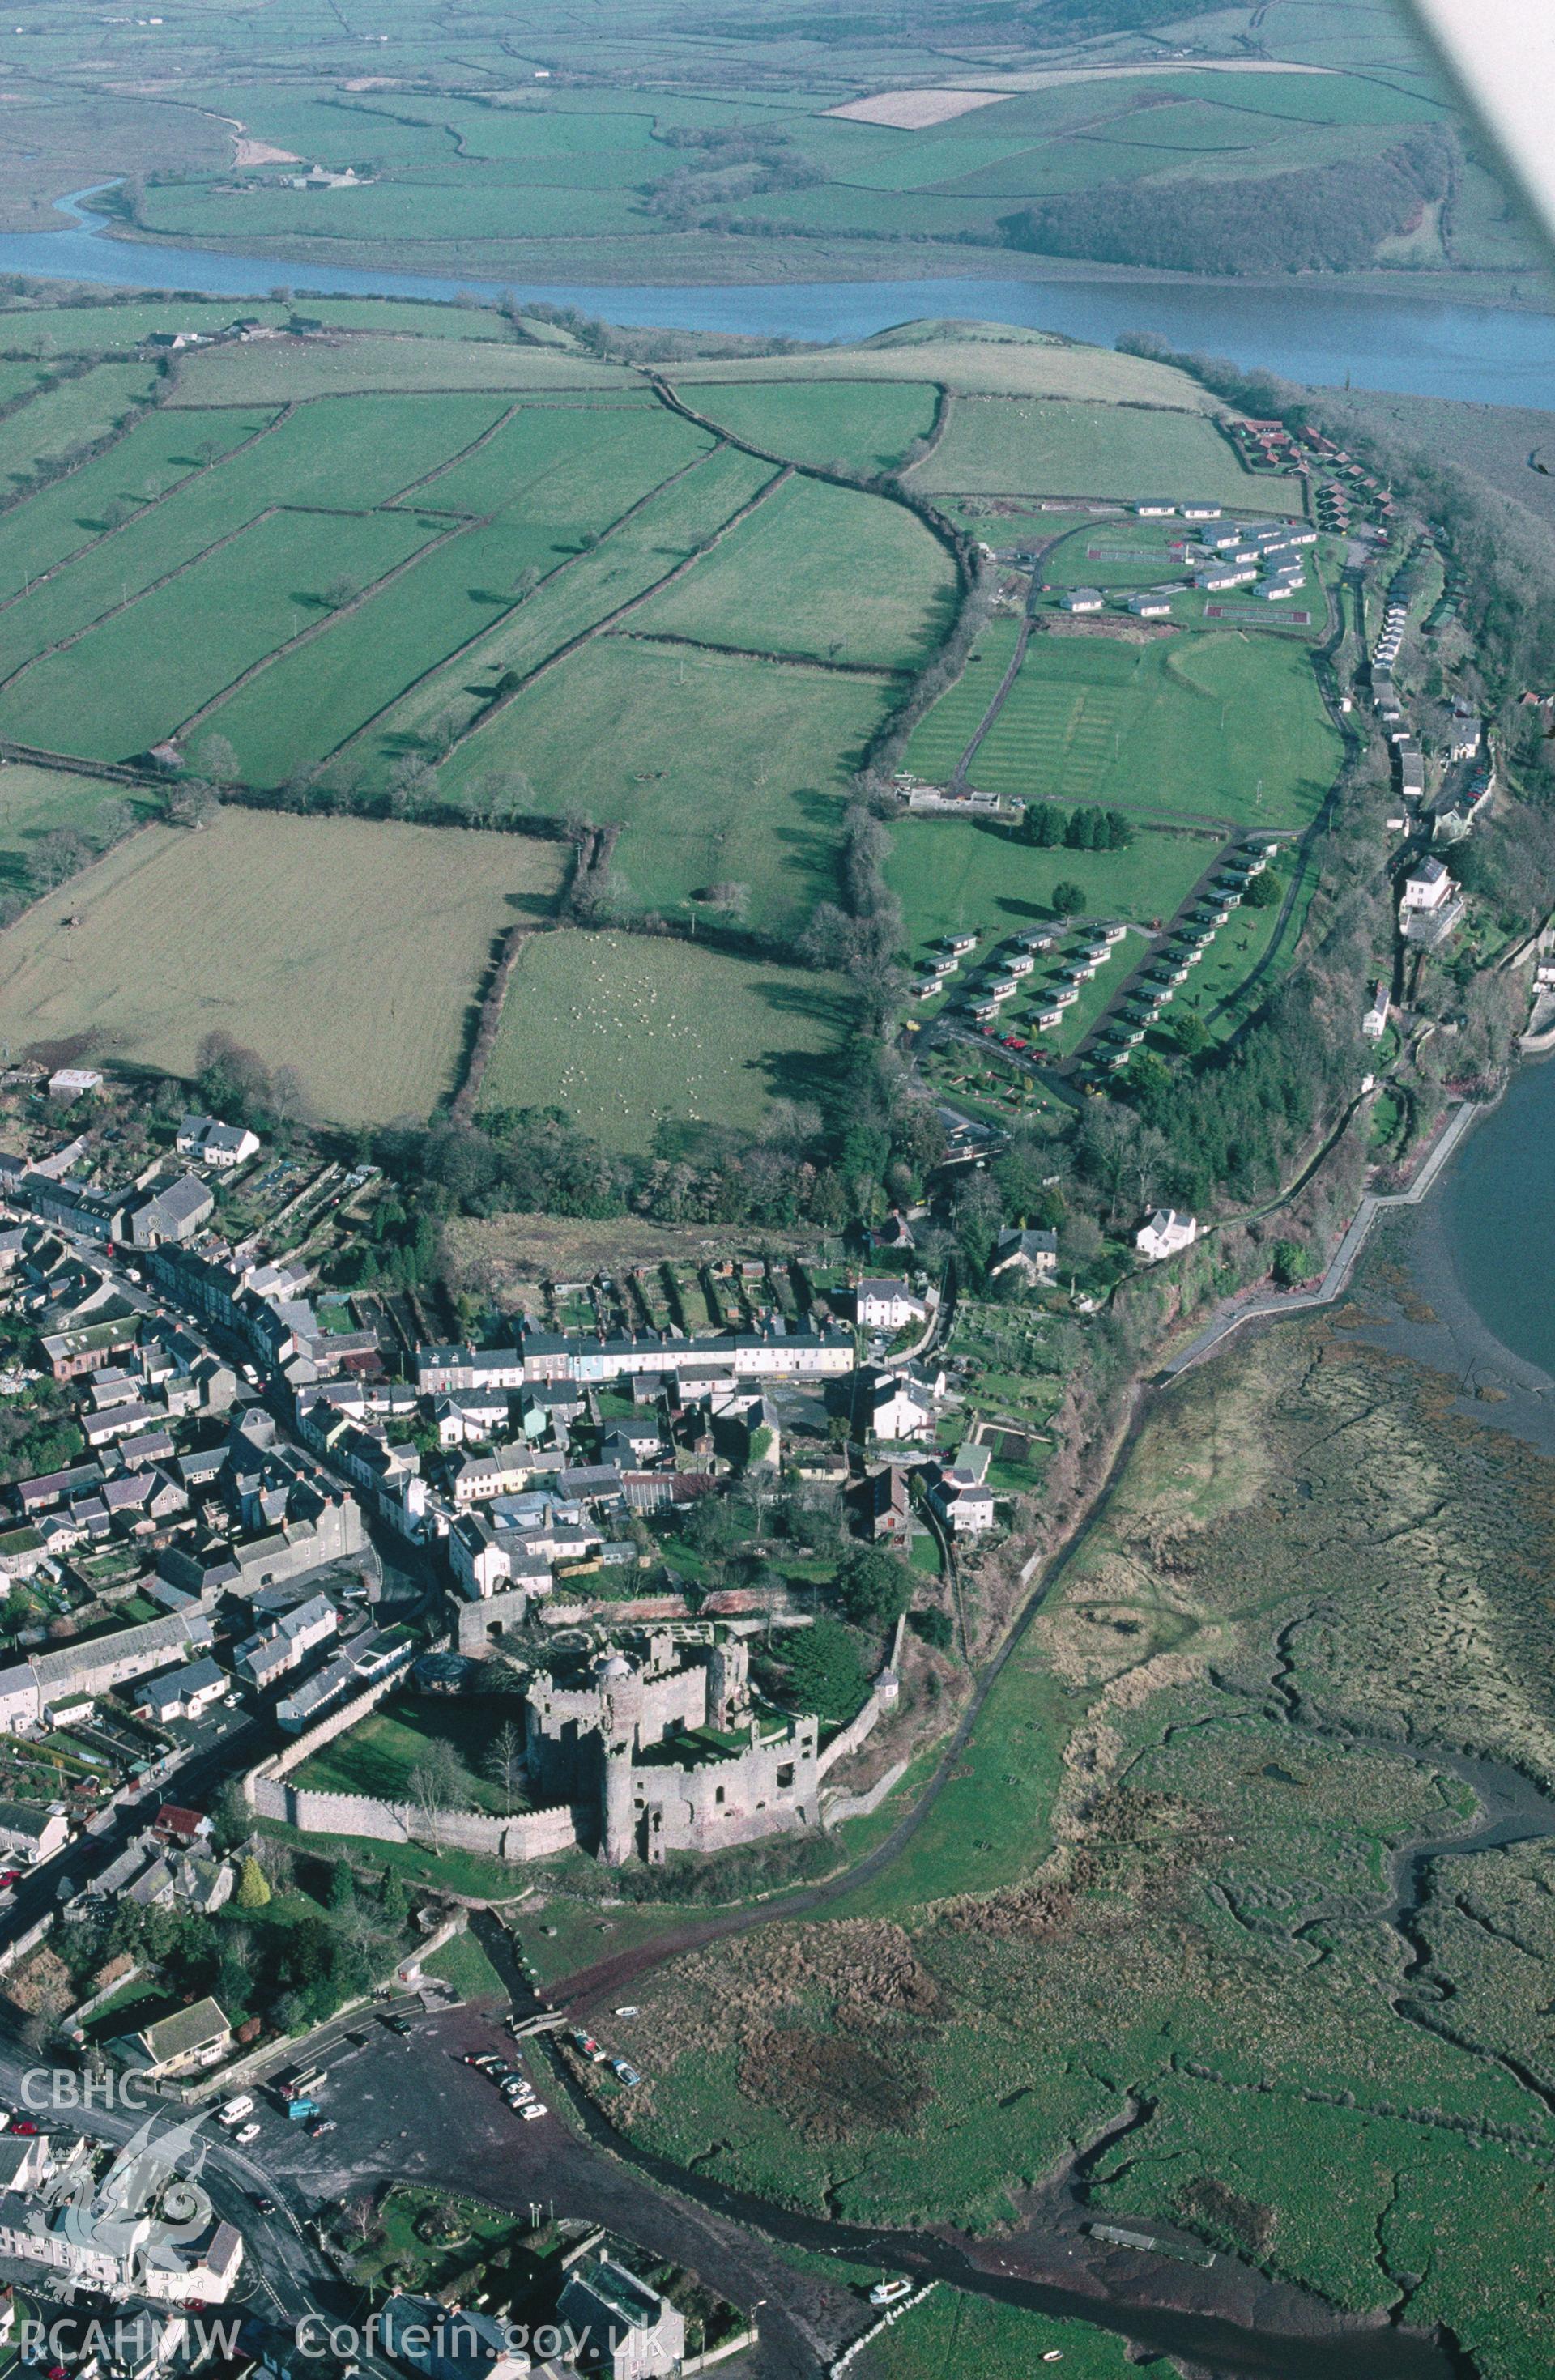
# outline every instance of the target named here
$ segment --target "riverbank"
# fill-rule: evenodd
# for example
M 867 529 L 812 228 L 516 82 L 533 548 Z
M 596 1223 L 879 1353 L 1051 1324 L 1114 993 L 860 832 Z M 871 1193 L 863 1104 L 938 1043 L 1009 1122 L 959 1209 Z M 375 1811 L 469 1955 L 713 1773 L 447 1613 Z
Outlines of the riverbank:
M 1367 275 L 1366 287 L 1330 281 L 1218 282 L 990 252 L 956 251 L 953 273 L 935 270 L 949 260 L 909 249 L 915 278 L 878 278 L 881 261 L 903 261 L 903 251 L 876 248 L 870 274 L 747 284 L 556 280 L 553 244 L 536 257 L 550 277 L 359 268 L 294 247 L 256 256 L 129 240 L 87 204 L 102 183 L 55 202 L 71 227 L 49 232 L 0 235 L 0 270 L 37 278 L 126 288 L 154 286 L 240 298 L 266 296 L 280 283 L 325 295 L 386 296 L 451 301 L 461 296 L 562 305 L 630 327 L 663 327 L 827 344 L 857 340 L 914 320 L 952 318 L 1008 322 L 1110 347 L 1125 333 L 1153 333 L 1180 351 L 1214 352 L 1311 386 L 1356 385 L 1396 394 L 1444 396 L 1555 412 L 1555 313 L 1528 305 L 1530 275 L 1514 277 L 1515 297 L 1459 296 L 1420 287 L 1421 275 Z

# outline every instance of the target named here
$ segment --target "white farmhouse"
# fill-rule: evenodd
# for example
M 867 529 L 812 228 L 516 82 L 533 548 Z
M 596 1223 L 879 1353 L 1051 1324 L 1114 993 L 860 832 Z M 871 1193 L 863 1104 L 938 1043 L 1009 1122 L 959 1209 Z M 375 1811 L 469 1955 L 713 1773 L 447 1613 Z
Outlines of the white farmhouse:
M 1198 1228 L 1196 1217 L 1172 1210 L 1157 1209 L 1136 1234 L 1136 1248 L 1146 1262 L 1156 1262 L 1170 1257 L 1191 1245 L 1197 1239 Z

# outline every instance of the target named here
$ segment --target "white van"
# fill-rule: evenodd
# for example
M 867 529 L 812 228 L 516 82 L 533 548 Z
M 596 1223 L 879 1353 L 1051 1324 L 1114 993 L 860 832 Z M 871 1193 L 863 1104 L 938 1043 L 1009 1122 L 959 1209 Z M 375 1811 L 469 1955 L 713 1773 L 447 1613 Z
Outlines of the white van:
M 229 2129 L 242 2122 L 245 2118 L 252 2114 L 255 2103 L 251 2095 L 242 2095 L 233 2098 L 223 2106 L 218 2112 L 218 2120 L 225 2127 Z

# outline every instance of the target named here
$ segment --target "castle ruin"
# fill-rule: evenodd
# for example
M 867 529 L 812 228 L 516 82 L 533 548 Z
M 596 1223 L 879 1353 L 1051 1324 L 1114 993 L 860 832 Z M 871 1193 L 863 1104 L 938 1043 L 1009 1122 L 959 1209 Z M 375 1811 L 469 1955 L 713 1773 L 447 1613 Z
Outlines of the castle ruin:
M 818 1722 L 813 1715 L 793 1716 L 761 1703 L 751 1689 L 747 1645 L 709 1624 L 625 1629 L 620 1642 L 589 1646 L 531 1674 L 523 1690 L 527 1757 L 532 1792 L 540 1803 L 592 1804 L 600 1813 L 599 1856 L 605 1864 L 621 1866 L 636 1856 L 656 1864 L 676 1851 L 705 1852 L 820 1823 Z

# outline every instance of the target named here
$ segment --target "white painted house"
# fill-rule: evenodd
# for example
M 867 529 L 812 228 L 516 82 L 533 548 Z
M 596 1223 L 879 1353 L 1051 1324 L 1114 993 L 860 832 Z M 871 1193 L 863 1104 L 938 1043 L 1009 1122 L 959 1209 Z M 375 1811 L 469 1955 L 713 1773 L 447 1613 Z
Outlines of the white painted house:
M 898 1330 L 910 1322 L 927 1320 L 929 1310 L 926 1301 L 915 1293 L 905 1281 L 894 1279 L 861 1280 L 856 1293 L 856 1318 L 861 1329 Z
M 1157 1209 L 1136 1234 L 1136 1248 L 1146 1262 L 1156 1262 L 1170 1257 L 1191 1245 L 1197 1238 L 1198 1228 L 1196 1217 L 1172 1210 Z
M 1441 909 L 1452 895 L 1452 880 L 1442 862 L 1435 857 L 1428 857 L 1404 878 L 1401 905 L 1403 911 L 1434 914 Z

